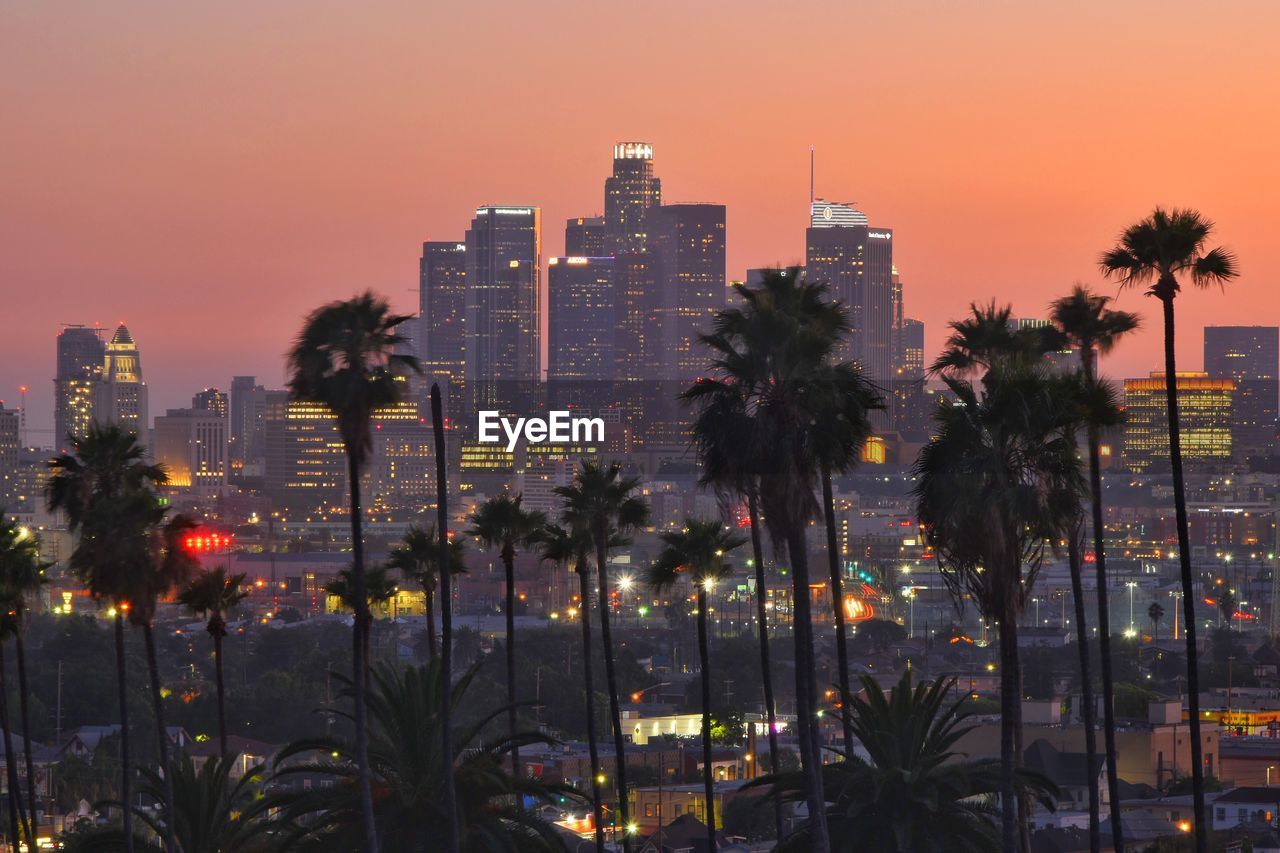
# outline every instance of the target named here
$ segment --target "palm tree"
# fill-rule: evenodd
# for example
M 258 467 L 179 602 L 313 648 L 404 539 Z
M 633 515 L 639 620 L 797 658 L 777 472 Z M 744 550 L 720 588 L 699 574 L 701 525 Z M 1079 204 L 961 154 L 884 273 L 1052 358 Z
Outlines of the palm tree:
M 275 849 L 272 842 L 287 829 L 281 822 L 271 820 L 271 809 L 277 804 L 264 795 L 265 768 L 262 764 L 250 767 L 237 779 L 232 774 L 237 762 L 226 756 L 213 756 L 196 768 L 189 754 L 184 753 L 171 767 L 172 784 L 168 784 L 155 769 L 142 768 L 141 794 L 163 806 L 161 813 L 174 816 L 176 823 L 171 827 L 150 810 L 135 808 L 137 817 L 159 836 L 174 834 L 182 853 L 222 853 L 233 850 L 260 853 Z M 104 834 L 103 839 L 118 844 L 119 829 Z
M 406 579 L 414 582 L 423 590 L 426 615 L 429 657 L 433 659 L 438 655 L 435 622 L 435 597 L 440 581 L 438 536 L 435 525 L 424 528 L 412 526 L 400 544 L 390 552 L 385 566 L 399 571 Z M 461 538 L 448 539 L 450 574 L 465 573 L 465 544 Z
M 765 465 L 765 454 L 757 436 L 758 422 L 748 411 L 748 401 L 737 383 L 717 378 L 704 378 L 685 391 L 681 397 L 698 408 L 692 427 L 692 439 L 702 465 L 700 485 L 712 487 L 721 493 L 746 502 L 755 578 L 755 599 L 764 711 L 767 727 L 771 772 L 779 773 L 776 708 L 774 697 L 768 624 L 767 591 L 759 506 L 759 476 Z M 775 838 L 782 838 L 783 828 L 781 801 L 774 800 Z
M 0 615 L 0 725 L 3 729 L 3 745 L 6 768 L 6 791 L 10 845 L 16 851 L 21 844 L 24 833 L 27 845 L 34 845 L 34 834 L 25 808 L 22 803 L 17 766 L 17 760 L 12 737 L 13 730 L 8 707 L 8 678 L 6 670 L 3 640 L 17 632 L 18 628 L 16 613 L 9 602 L 0 599 L 0 606 L 5 610 Z M 30 817 L 34 821 L 34 812 Z
M 1100 461 L 1101 430 L 1116 420 L 1109 392 L 1097 378 L 1097 359 L 1115 347 L 1121 337 L 1137 328 L 1138 316 L 1109 309 L 1110 298 L 1092 293 L 1082 286 L 1076 286 L 1070 295 L 1055 301 L 1050 308 L 1052 321 L 1064 341 L 1080 351 L 1085 388 L 1085 410 L 1088 443 L 1090 499 L 1092 515 L 1104 711 L 1107 776 L 1114 850 L 1124 850 L 1116 760 L 1113 677 L 1110 645 L 1109 610 Z M 1087 665 L 1087 636 L 1084 629 L 1082 604 L 1077 603 L 1077 620 L 1080 624 L 1079 638 L 1082 667 Z M 1084 695 L 1087 746 L 1093 739 L 1094 713 L 1090 696 Z M 1077 539 L 1073 544 L 1078 555 L 1080 549 Z M 1088 691 L 1088 674 L 1082 676 Z M 1078 580 L 1073 575 L 1073 589 Z
M 822 426 L 814 431 L 814 442 L 820 470 L 832 603 L 835 624 L 838 668 L 838 685 L 842 695 L 850 692 L 843 586 L 843 563 L 838 547 L 832 481 L 832 475 L 844 473 L 853 468 L 872 432 L 869 412 L 885 409 L 883 398 L 851 363 L 841 363 L 817 371 L 810 381 L 815 416 L 813 422 Z M 848 719 L 842 716 L 842 728 L 845 751 L 850 754 L 853 749 L 853 731 Z
M 220 750 L 220 755 L 226 758 L 228 754 L 223 661 L 223 643 L 227 634 L 225 615 L 242 601 L 249 593 L 243 586 L 246 575 L 242 573 L 228 576 L 224 568 L 219 567 L 203 573 L 190 582 L 177 599 L 194 614 L 203 614 L 208 616 L 207 631 L 213 640 Z
M 393 599 L 398 591 L 396 584 L 385 566 L 376 566 L 365 571 L 365 592 L 364 607 L 358 607 L 355 591 L 354 569 L 350 568 L 341 570 L 323 586 L 327 595 L 337 598 L 341 607 L 352 612 L 357 620 L 364 619 L 364 624 L 356 633 L 362 640 L 361 655 L 365 662 L 366 677 L 371 663 L 370 644 L 373 628 L 374 610 L 382 608 Z
M 947 697 L 955 688 L 955 678 L 912 687 L 909 670 L 887 696 L 874 678 L 862 676 L 862 695 L 844 697 L 844 709 L 869 759 L 852 755 L 826 768 L 827 790 L 832 792 L 832 803 L 824 813 L 833 849 L 846 853 L 867 850 L 901 853 L 923 850 L 943 850 L 997 853 L 1002 849 L 988 800 L 1003 789 L 1000 762 L 989 759 L 970 760 L 955 751 L 956 743 L 975 727 L 965 724 L 964 699 L 948 704 Z M 1018 789 L 1052 807 L 1057 791 L 1050 781 L 1022 770 L 1015 781 Z M 804 780 L 798 773 L 764 778 L 752 784 L 771 784 L 774 795 L 789 800 L 804 800 Z M 793 853 L 809 850 L 814 821 L 779 843 L 778 852 Z
M 117 683 L 121 728 L 121 802 L 132 803 L 132 767 L 130 763 L 124 637 L 123 625 L 129 597 L 142 561 L 138 550 L 144 538 L 138 517 L 151 509 L 150 491 L 168 480 L 162 468 L 145 462 L 143 449 L 134 436 L 117 426 L 92 423 L 83 438 L 71 438 L 72 453 L 56 456 L 50 463 L 52 473 L 46 489 L 49 511 L 62 511 L 66 516 L 69 530 L 78 536 L 68 567 L 95 600 L 109 604 L 113 612 Z M 122 809 L 125 849 L 129 853 L 135 848 L 131 808 Z
M 39 559 L 39 539 L 27 529 L 16 524 L 0 510 L 0 595 L 9 605 L 9 609 L 16 624 L 13 632 L 18 674 L 19 698 L 27 781 L 27 809 L 31 819 L 30 830 L 35 832 L 37 816 L 34 765 L 31 747 L 26 659 L 24 641 L 25 616 L 31 600 L 49 580 L 45 570 L 50 566 Z
M 996 361 L 984 378 L 985 392 L 981 396 L 969 381 L 952 376 L 943 376 L 956 402 L 938 410 L 936 434 L 922 450 L 916 464 L 917 515 L 942 569 L 942 578 L 957 598 L 972 597 L 984 618 L 999 623 L 1001 668 L 1001 704 L 1002 840 L 1007 850 L 1017 849 L 1025 839 L 1026 811 L 1016 799 L 1015 783 L 1021 710 L 1017 626 L 1044 555 L 1045 543 L 1064 528 L 1081 485 L 1070 428 L 1074 414 L 1060 402 L 1071 399 L 1068 379 L 1049 377 L 1042 367 L 1015 362 Z
M 711 680 L 708 641 L 708 592 L 720 581 L 732 575 L 732 569 L 724 557 L 727 553 L 743 544 L 745 540 L 728 532 L 719 520 L 706 520 L 686 519 L 684 530 L 660 534 L 664 547 L 648 573 L 648 583 L 660 591 L 670 590 L 683 578 L 691 584 L 697 597 L 697 622 L 701 683 L 703 774 L 708 850 L 713 852 L 717 847 L 716 841 L 711 730 Z
M 516 804 L 526 796 L 552 803 L 554 795 L 573 795 L 570 790 L 545 786 L 533 780 L 513 777 L 503 768 L 512 747 L 547 742 L 542 736 L 528 731 L 491 739 L 481 733 L 506 711 L 503 706 L 481 714 L 477 720 L 452 732 L 454 763 L 442 754 L 440 703 L 448 685 L 439 658 L 422 667 L 376 667 L 368 696 L 370 720 L 370 761 L 376 783 L 375 816 L 384 848 L 390 853 L 430 851 L 448 829 L 441 790 L 446 776 L 453 775 L 459 795 L 460 850 L 469 851 L 503 850 L 556 851 L 564 848 L 551 826 Z M 360 809 L 352 766 L 353 746 L 342 738 L 314 738 L 289 744 L 275 759 L 276 781 L 286 783 L 296 777 L 318 776 L 330 783 L 270 799 L 292 831 L 285 845 L 304 851 L 361 850 Z M 460 677 L 450 690 L 455 706 L 462 699 L 475 677 L 474 669 Z
M 446 682 L 452 679 L 453 663 L 451 558 L 448 531 L 449 519 L 444 416 L 439 383 L 433 383 L 430 392 L 430 408 L 436 464 L 438 562 L 441 592 L 441 654 L 439 660 Z M 457 813 L 457 797 L 453 774 L 445 773 L 441 793 L 446 814 L 445 827 L 445 849 L 451 853 L 460 853 L 460 826 Z M 444 766 L 453 766 L 452 717 L 452 691 L 444 690 L 441 695 L 439 711 L 441 757 Z
M 1163 316 L 1166 404 L 1185 621 L 1188 677 L 1187 689 L 1192 757 L 1195 844 L 1198 853 L 1207 851 L 1204 797 L 1204 775 L 1200 729 L 1198 663 L 1194 614 L 1195 595 L 1192 571 L 1178 407 L 1174 307 L 1183 279 L 1198 287 L 1224 285 L 1238 276 L 1237 263 L 1233 254 L 1221 248 L 1207 248 L 1214 224 L 1195 210 L 1156 208 L 1149 216 L 1123 230 L 1115 247 L 1101 255 L 1100 264 L 1103 273 L 1118 280 L 1121 288 L 1146 287 L 1146 294 L 1160 300 Z
M 624 742 L 619 705 L 619 694 L 609 614 L 611 604 L 608 581 L 607 556 L 611 546 L 622 543 L 622 538 L 647 523 L 649 514 L 647 502 L 635 494 L 639 486 L 638 478 L 621 476 L 621 467 L 616 463 L 606 465 L 584 460 L 571 485 L 555 488 L 564 503 L 563 520 L 570 527 L 581 527 L 590 533 L 595 551 L 598 585 L 599 611 L 606 666 L 606 677 L 614 736 L 618 799 L 624 850 L 630 852 L 630 825 Z
M 776 551 L 789 554 L 792 583 L 797 709 L 797 731 L 806 779 L 810 814 L 820 814 L 825 809 L 820 734 L 817 723 L 817 695 L 806 530 L 819 509 L 815 495 L 826 456 L 819 434 L 832 399 L 839 399 L 838 393 L 826 390 L 838 385 L 837 377 L 852 370 L 848 365 L 831 365 L 846 322 L 843 310 L 830 304 L 825 286 L 804 282 L 798 268 L 769 271 L 758 288 L 736 288 L 744 307 L 718 313 L 712 332 L 701 339 L 713 351 L 712 375 L 703 394 L 714 394 L 716 381 L 737 389 L 755 426 L 745 453 L 760 452 L 765 463 L 758 472 L 760 506 Z M 829 850 L 824 823 L 814 823 L 812 842 L 815 851 Z
M 1148 617 L 1152 624 L 1153 641 L 1158 639 L 1158 633 L 1159 625 L 1163 618 L 1165 612 L 1163 606 L 1157 601 L 1153 601 L 1147 611 Z
M 353 556 L 353 599 L 357 609 L 354 621 L 353 656 L 355 747 L 363 807 L 366 851 L 377 853 L 378 846 L 373 817 L 364 702 L 364 640 L 361 635 L 367 625 L 360 489 L 360 474 L 372 446 L 370 420 L 375 410 L 398 403 L 407 393 L 406 373 L 420 370 L 417 360 L 396 350 L 406 339 L 395 330 L 412 317 L 392 314 L 386 301 L 368 291 L 351 299 L 328 304 L 311 313 L 289 355 L 289 388 L 293 398 L 323 404 L 335 414 L 347 457 Z
M 540 559 L 560 567 L 571 567 L 578 577 L 580 602 L 579 613 L 583 651 L 583 677 L 585 693 L 587 736 L 591 773 L 593 817 L 597 853 L 604 853 L 605 847 L 603 816 L 603 801 L 600 781 L 601 771 L 596 732 L 596 717 L 590 621 L 590 556 L 594 548 L 591 534 L 581 525 L 560 526 L 548 523 L 538 538 Z
M 166 792 L 165 805 L 169 812 L 164 826 L 166 850 L 170 853 L 177 851 L 174 829 L 176 822 L 173 780 L 169 759 L 169 736 L 166 724 L 153 623 L 159 601 L 173 590 L 181 588 L 187 583 L 197 564 L 184 544 L 190 532 L 198 526 L 185 515 L 176 515 L 166 521 L 167 508 L 153 495 L 147 494 L 139 516 L 145 543 L 142 557 L 145 573 L 140 576 L 129 597 L 128 619 L 133 626 L 140 628 L 143 634 L 157 737 L 159 764 Z
M 486 548 L 499 550 L 505 573 L 506 672 L 507 682 L 508 729 L 513 737 L 517 730 L 516 696 L 515 621 L 516 598 L 514 564 L 516 548 L 530 545 L 538 536 L 546 522 L 545 513 L 523 510 L 522 496 L 502 494 L 489 499 L 475 509 L 467 518 L 471 526 L 467 533 L 481 542 Z M 521 776 L 518 747 L 511 750 L 512 772 L 517 777 Z

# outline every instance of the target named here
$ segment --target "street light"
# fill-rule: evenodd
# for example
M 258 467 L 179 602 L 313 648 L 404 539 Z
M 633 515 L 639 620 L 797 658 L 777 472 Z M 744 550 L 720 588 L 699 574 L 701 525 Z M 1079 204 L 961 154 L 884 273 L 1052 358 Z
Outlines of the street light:
M 1129 593 L 1129 631 L 1136 636 L 1136 631 L 1134 611 L 1134 593 L 1137 583 L 1133 581 L 1126 582 Z

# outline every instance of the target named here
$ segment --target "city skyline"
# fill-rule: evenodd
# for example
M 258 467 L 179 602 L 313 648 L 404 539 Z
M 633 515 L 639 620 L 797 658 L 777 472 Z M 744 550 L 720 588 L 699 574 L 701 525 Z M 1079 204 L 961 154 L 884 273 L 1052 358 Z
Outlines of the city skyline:
M 1265 200 L 1280 180 L 1268 149 L 1276 119 L 1262 111 L 1239 111 L 1218 95 L 1234 91 L 1273 101 L 1277 83 L 1266 74 L 1269 7 L 1244 3 L 1220 10 L 1178 3 L 1177 13 L 1152 19 L 1143 5 L 1085 4 L 1067 16 L 1034 9 L 803 8 L 743 15 L 723 34 L 715 7 L 654 11 L 653 25 L 685 52 L 684 74 L 717 97 L 692 100 L 674 72 L 652 67 L 632 75 L 580 73 L 605 62 L 640 62 L 638 50 L 609 35 L 614 12 L 576 17 L 559 8 L 543 13 L 564 28 L 564 50 L 533 62 L 513 97 L 486 88 L 514 59 L 468 78 L 458 35 L 483 23 L 481 10 L 414 11 L 407 7 L 353 30 L 347 13 L 282 6 L 275 14 L 285 36 L 242 39 L 250 24 L 237 10 L 208 13 L 152 7 L 148 27 L 132 28 L 99 9 L 60 25 L 53 42 L 50 11 L 31 8 L 14 13 L 4 68 L 33 83 L 13 93 L 15 161 L 26 164 L 9 182 L 0 277 L 23 298 L 0 371 L 0 399 L 16 406 L 19 385 L 28 385 L 31 434 L 51 441 L 52 415 L 49 341 L 62 321 L 114 326 L 123 318 L 149 353 L 153 412 L 183 405 L 194 389 L 251 373 L 273 388 L 282 381 L 282 355 L 302 315 L 313 305 L 373 285 L 410 311 L 422 241 L 462 234 L 477 205 L 513 198 L 542 206 L 547 232 L 542 258 L 563 254 L 559 222 L 603 212 L 600 186 L 617 140 L 642 139 L 653 144 L 669 201 L 710 201 L 728 206 L 728 276 L 742 279 L 747 268 L 803 259 L 810 144 L 817 148 L 817 195 L 851 201 L 896 232 L 896 260 L 910 289 L 905 313 L 926 322 L 930 354 L 969 300 L 1009 297 L 1018 315 L 1035 315 L 1076 279 L 1102 287 L 1094 262 L 1121 226 L 1155 203 L 1191 205 L 1214 213 L 1223 240 L 1245 263 L 1228 299 L 1188 292 L 1181 307 L 1207 323 L 1236 324 L 1267 316 L 1269 282 L 1280 270 L 1280 252 L 1270 244 Z M 1203 61 L 1170 64 L 1162 92 L 1136 105 L 1121 130 L 1109 118 L 1112 95 L 1149 73 L 1149 63 L 1131 50 L 1139 31 L 1175 54 L 1211 43 L 1233 46 Z M 1120 304 L 1143 313 L 1147 327 L 1104 368 L 1111 377 L 1142 376 L 1160 362 L 1152 300 L 1125 293 Z M 409 92 L 453 73 L 469 90 L 440 113 L 410 106 Z M 742 45 L 803 32 L 806 40 L 762 68 L 738 61 Z M 832 55 L 843 38 L 857 43 L 860 62 L 846 73 L 811 75 L 803 54 Z M 363 51 L 379 45 L 382 62 L 366 67 L 332 61 L 329 47 L 340 34 Z M 1186 365 L 1200 365 L 1200 330 L 1190 327 L 1179 338 Z M 1165 118 L 1193 103 L 1202 119 L 1168 134 Z M 921 60 L 908 66 L 892 61 L 893 44 L 913 41 Z M 466 122 L 467 139 L 434 131 L 448 122 Z M 510 48 L 524 28 L 514 25 L 494 37 Z M 571 85 L 579 85 L 569 106 L 552 106 Z M 516 140 L 498 129 L 521 124 L 530 130 Z M 296 58 L 287 68 L 276 63 L 281 48 Z M 746 112 L 771 118 L 744 126 Z M 1080 74 L 1082 55 L 1099 70 Z M 799 29 L 805 14 L 823 25 Z M 188 325 L 219 330 L 193 335 Z M 511 8 L 516 21 L 533 11 Z

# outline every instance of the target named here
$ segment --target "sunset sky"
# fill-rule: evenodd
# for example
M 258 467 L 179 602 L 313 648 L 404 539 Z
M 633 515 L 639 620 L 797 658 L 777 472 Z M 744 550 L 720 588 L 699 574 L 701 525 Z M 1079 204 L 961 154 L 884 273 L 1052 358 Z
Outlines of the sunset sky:
M 1035 316 L 1076 280 L 1101 285 L 1094 261 L 1122 227 L 1159 204 L 1195 206 L 1217 221 L 1222 242 L 1238 253 L 1243 275 L 1227 292 L 1190 293 L 1180 300 L 1182 364 L 1199 368 L 1202 324 L 1280 324 L 1280 255 L 1275 208 L 1280 191 L 1280 66 L 1274 50 L 1280 14 L 1274 2 L 972 2 L 968 0 L 544 2 L 386 2 L 78 3 L 13 0 L 0 13 L 0 77 L 4 156 L 0 160 L 0 273 L 6 304 L 0 397 L 12 406 L 27 383 L 33 442 L 49 443 L 56 336 L 61 322 L 129 324 L 141 348 L 153 415 L 188 403 L 192 391 L 246 372 L 273 386 L 283 382 L 282 356 L 308 308 L 368 286 L 385 292 L 403 309 L 416 310 L 417 260 L 423 239 L 460 239 L 474 207 L 486 202 L 537 204 L 544 210 L 544 257 L 562 252 L 564 218 L 599 213 L 614 141 L 651 141 L 666 201 L 714 201 L 728 205 L 729 278 L 741 278 L 745 268 L 802 259 L 810 145 L 817 149 L 817 194 L 858 203 L 876 225 L 893 226 L 908 315 L 925 320 L 931 349 L 972 299 L 1012 301 L 1019 316 Z M 1159 361 L 1160 331 L 1152 321 L 1106 368 L 1114 376 L 1143 374 Z M 1120 304 L 1155 319 L 1150 299 L 1124 293 Z

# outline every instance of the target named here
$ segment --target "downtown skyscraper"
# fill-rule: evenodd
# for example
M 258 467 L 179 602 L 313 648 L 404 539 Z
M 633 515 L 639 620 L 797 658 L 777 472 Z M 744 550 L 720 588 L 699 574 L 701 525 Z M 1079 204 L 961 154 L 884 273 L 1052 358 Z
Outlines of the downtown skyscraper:
M 891 229 L 870 226 L 862 212 L 844 204 L 816 201 L 811 206 L 809 226 L 806 231 L 806 277 L 809 281 L 825 283 L 830 287 L 830 296 L 842 302 L 848 310 L 850 333 L 839 355 L 841 359 L 856 362 L 871 381 L 886 387 L 894 374 L 896 332 L 895 315 L 899 312 L 900 291 L 895 283 L 896 274 L 893 261 L 893 233 Z
M 548 330 L 549 338 L 547 378 L 549 383 L 574 382 L 609 382 L 614 377 L 614 294 L 613 289 L 614 257 L 567 256 L 550 259 L 548 263 Z
M 604 184 L 604 253 L 614 257 L 614 296 L 615 316 L 614 345 L 616 378 L 627 380 L 640 380 L 651 377 L 647 363 L 646 329 L 652 318 L 651 292 L 654 284 L 648 247 L 648 214 L 661 203 L 661 181 L 654 175 L 653 146 L 647 143 L 633 142 L 615 144 L 612 173 Z
M 73 325 L 64 327 L 56 339 L 56 372 L 54 382 L 55 418 L 54 449 L 60 452 L 70 450 L 68 437 L 83 437 L 94 417 L 94 404 L 97 384 L 100 380 L 105 356 L 105 347 L 99 329 Z
M 443 391 L 460 388 L 465 371 L 466 353 L 465 323 L 467 300 L 467 256 L 465 243 L 453 241 L 429 241 L 423 243 L 419 266 L 419 326 L 414 338 L 416 353 L 421 363 L 426 386 L 439 381 Z
M 649 212 L 647 224 L 651 288 L 648 301 L 648 315 L 652 318 L 645 336 L 646 361 L 656 379 L 689 381 L 707 374 L 708 355 L 698 336 L 710 329 L 715 313 L 724 308 L 726 291 L 726 207 L 719 204 L 683 203 L 658 206 Z
M 1232 433 L 1233 451 L 1242 459 L 1252 455 L 1270 455 L 1275 452 L 1278 410 L 1280 401 L 1280 328 L 1273 326 L 1209 326 L 1204 328 L 1204 369 L 1211 377 L 1234 380 Z
M 544 338 L 541 332 L 546 309 L 541 273 L 541 211 L 538 207 L 509 205 L 479 207 L 465 236 L 466 286 L 464 330 L 465 350 L 464 377 L 472 408 L 512 409 L 518 396 L 542 378 Z
M 148 391 L 144 380 L 139 349 L 127 326 L 121 322 L 106 346 L 100 382 L 96 385 L 93 418 L 99 422 L 116 424 L 135 435 L 144 449 L 149 443 Z

